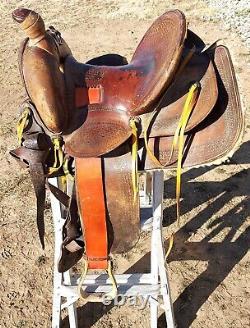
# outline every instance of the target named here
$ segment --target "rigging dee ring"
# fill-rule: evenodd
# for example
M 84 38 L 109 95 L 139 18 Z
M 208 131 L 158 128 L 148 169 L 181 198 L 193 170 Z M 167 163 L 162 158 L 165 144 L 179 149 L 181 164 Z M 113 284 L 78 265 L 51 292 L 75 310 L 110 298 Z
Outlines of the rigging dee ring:
M 86 302 L 101 302 L 104 297 L 107 298 L 111 299 L 111 300 L 115 298 L 118 292 L 117 285 L 112 269 L 112 264 L 110 260 L 108 262 L 107 269 L 105 270 L 107 273 L 112 285 L 112 290 L 106 293 L 100 292 L 91 292 L 93 293 L 88 292 L 82 288 L 87 275 L 88 269 L 88 262 L 85 258 L 84 260 L 84 266 L 83 271 L 81 275 L 77 289 L 78 293 L 80 299 Z

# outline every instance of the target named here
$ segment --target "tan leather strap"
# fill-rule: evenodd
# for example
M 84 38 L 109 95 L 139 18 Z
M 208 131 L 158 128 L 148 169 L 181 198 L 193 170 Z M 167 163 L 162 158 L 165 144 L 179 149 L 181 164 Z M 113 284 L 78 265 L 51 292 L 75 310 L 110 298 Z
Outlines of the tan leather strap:
M 82 227 L 85 243 L 86 255 L 89 269 L 108 269 L 108 243 L 107 236 L 106 213 L 105 198 L 103 185 L 102 162 L 101 158 L 76 158 L 76 188 L 78 204 Z

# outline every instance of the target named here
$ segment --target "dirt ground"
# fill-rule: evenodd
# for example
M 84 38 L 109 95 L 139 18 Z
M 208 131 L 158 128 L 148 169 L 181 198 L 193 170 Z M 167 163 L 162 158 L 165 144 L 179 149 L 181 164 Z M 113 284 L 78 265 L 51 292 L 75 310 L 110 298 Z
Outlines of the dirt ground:
M 0 125 L 0 162 L 1 166 L 0 193 L 0 219 L 1 231 L 0 270 L 0 327 L 44 327 L 51 327 L 53 244 L 53 229 L 49 201 L 46 210 L 46 252 L 41 251 L 38 241 L 35 220 L 35 200 L 30 180 L 26 171 L 20 169 L 17 163 L 9 157 L 8 151 L 17 145 L 15 128 L 18 116 L 18 104 L 23 100 L 24 92 L 17 68 L 17 52 L 19 44 L 24 36 L 11 19 L 11 12 L 17 7 L 24 6 L 39 11 L 47 23 L 59 29 L 71 47 L 77 59 L 84 61 L 98 55 L 109 53 L 118 53 L 130 59 L 137 44 L 153 20 L 166 10 L 176 8 L 183 10 L 190 22 L 190 27 L 209 43 L 219 39 L 230 48 L 246 113 L 246 129 L 241 147 L 236 152 L 227 164 L 187 170 L 183 175 L 183 198 L 181 203 L 182 213 L 181 228 L 177 231 L 174 248 L 168 260 L 169 273 L 176 319 L 179 328 L 250 327 L 250 260 L 249 256 L 250 180 L 250 131 L 249 108 L 245 105 L 250 103 L 250 95 L 249 70 L 250 60 L 248 51 L 235 33 L 225 28 L 222 21 L 213 21 L 213 9 L 208 7 L 201 1 L 162 1 L 140 0 L 96 1 L 86 0 L 64 1 L 60 0 L 50 1 L 11 1 L 3 0 L 0 4 L 0 37 L 1 41 L 0 64 Z M 77 308 L 81 327 L 149 327 L 149 309 L 142 311 L 126 306 L 113 308 L 95 304 L 88 305 Z M 149 264 L 149 235 L 143 235 L 137 247 L 125 256 L 119 257 L 117 262 L 118 272 L 146 270 Z M 173 173 L 166 173 L 165 189 L 164 236 L 176 230 L 174 190 L 175 181 Z M 68 320 L 66 312 L 62 321 L 62 327 L 68 327 Z M 164 316 L 159 317 L 159 327 L 165 327 Z

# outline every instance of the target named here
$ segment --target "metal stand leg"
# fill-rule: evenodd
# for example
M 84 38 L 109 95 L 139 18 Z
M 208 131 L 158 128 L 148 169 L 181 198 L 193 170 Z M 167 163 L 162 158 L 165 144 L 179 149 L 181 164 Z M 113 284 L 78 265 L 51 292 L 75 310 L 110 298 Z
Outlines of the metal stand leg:
M 70 284 L 71 280 L 70 271 L 68 271 L 63 274 L 59 273 L 57 269 L 57 262 L 60 255 L 62 241 L 62 228 L 65 221 L 62 217 L 61 205 L 58 200 L 54 197 L 52 193 L 50 195 L 53 218 L 54 228 L 55 243 L 54 254 L 54 278 L 53 285 L 54 283 L 53 303 L 52 324 L 52 328 L 59 328 L 60 326 L 62 305 L 61 302 L 62 301 L 61 297 L 61 288 L 64 283 Z M 76 313 L 75 304 L 73 303 L 67 307 L 68 309 L 70 328 L 78 328 L 77 321 L 77 317 Z M 58 183 L 57 178 L 51 178 L 50 183 L 58 187 Z M 67 302 L 71 303 L 71 297 L 67 297 Z
M 77 316 L 77 312 L 76 307 L 74 301 L 73 303 L 68 306 L 67 305 L 69 320 L 69 327 L 72 328 L 78 328 Z M 70 285 L 71 283 L 71 281 L 70 270 L 63 274 L 65 283 Z M 71 299 L 69 296 L 67 299 L 67 302 L 71 303 Z
M 62 240 L 62 229 L 63 221 L 61 217 L 61 211 L 60 204 L 51 193 L 50 195 L 54 227 L 54 236 L 55 240 L 54 253 L 54 272 L 53 283 L 54 287 L 53 296 L 53 303 L 52 324 L 52 328 L 60 328 L 61 312 L 61 292 L 62 278 L 62 274 L 58 272 L 57 268 L 57 264 L 58 256 L 60 253 L 60 247 Z M 49 181 L 57 187 L 57 180 L 58 179 L 54 178 Z
M 141 204 L 145 205 L 148 209 L 152 208 L 153 217 L 151 221 L 151 229 L 152 233 L 151 246 L 151 274 L 145 273 L 115 275 L 119 289 L 119 294 L 123 294 L 127 296 L 136 295 L 142 295 L 149 298 L 150 306 L 150 318 L 151 328 L 157 328 L 158 312 L 159 306 L 164 309 L 166 316 L 167 328 L 174 328 L 174 318 L 168 278 L 166 270 L 164 247 L 162 237 L 163 199 L 164 176 L 162 171 L 155 171 L 151 173 L 146 173 L 145 185 Z M 53 305 L 52 328 L 60 328 L 60 319 L 61 309 L 67 307 L 69 315 L 69 320 L 70 328 L 77 328 L 77 317 L 74 303 L 78 298 L 77 288 L 78 282 L 78 277 L 72 278 L 69 271 L 63 274 L 58 273 L 56 262 L 60 254 L 60 246 L 62 242 L 62 229 L 64 221 L 62 218 L 61 207 L 55 196 L 51 195 L 51 202 L 55 231 L 55 255 L 54 278 L 54 292 Z M 93 288 L 93 291 L 102 292 L 110 288 L 110 282 L 106 275 L 87 275 L 85 282 L 88 288 Z M 57 178 L 52 178 L 49 182 L 57 186 Z M 61 304 L 61 297 L 67 298 L 67 303 Z M 163 299 L 163 304 L 160 304 L 160 295 Z M 150 195 L 150 199 L 145 197 L 145 194 Z M 147 226 L 150 224 L 146 221 Z
M 153 200 L 152 204 L 153 210 L 153 223 L 152 240 L 156 240 L 152 242 L 151 257 L 151 266 L 156 266 L 155 259 L 157 259 L 157 274 L 159 274 L 160 294 L 163 298 L 163 307 L 165 312 L 167 324 L 167 328 L 174 328 L 174 317 L 171 297 L 170 293 L 170 289 L 165 262 L 165 258 L 164 245 L 162 235 L 163 206 L 164 179 L 164 174 L 162 170 L 153 172 Z
M 152 174 L 149 172 L 145 172 L 144 175 L 144 180 L 143 197 L 143 202 L 145 205 L 149 205 L 151 203 L 152 191 Z
M 158 314 L 158 301 L 152 298 L 150 298 L 150 327 L 153 328 L 157 328 Z

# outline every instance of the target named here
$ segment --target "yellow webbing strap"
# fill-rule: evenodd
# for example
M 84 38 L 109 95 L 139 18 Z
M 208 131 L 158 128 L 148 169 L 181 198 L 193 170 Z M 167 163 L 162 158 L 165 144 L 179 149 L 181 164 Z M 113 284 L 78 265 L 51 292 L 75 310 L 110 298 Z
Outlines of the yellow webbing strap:
M 62 168 L 64 173 L 64 176 L 61 177 L 62 180 L 65 185 L 66 183 L 67 178 L 73 180 L 74 178 L 70 172 L 69 167 L 69 158 L 67 158 L 64 154 L 62 147 L 62 140 L 59 136 L 59 138 L 52 138 L 53 147 L 54 151 L 54 162 L 52 166 L 52 167 L 49 168 L 49 174 L 52 174 L 56 172 L 60 169 Z
M 139 190 L 138 187 L 138 159 L 137 155 L 138 149 L 138 139 L 137 132 L 136 119 L 132 118 L 130 121 L 130 126 L 132 130 L 132 178 L 134 197 L 134 201 L 135 201 Z
M 69 169 L 69 158 L 65 157 L 65 158 L 63 162 L 63 169 L 65 176 L 65 177 L 69 177 L 69 179 L 74 180 L 74 178 Z
M 181 177 L 182 163 L 184 144 L 184 137 L 185 129 L 187 125 L 189 119 L 198 97 L 199 88 L 199 84 L 198 83 L 194 83 L 190 88 L 186 99 L 181 117 L 175 134 L 173 143 L 172 148 L 172 153 L 174 148 L 174 147 L 178 146 L 178 158 L 177 162 L 176 185 L 176 192 L 177 214 L 177 222 L 179 226 L 180 220 L 180 204 L 181 182 Z
M 199 83 L 194 83 L 190 88 L 186 99 L 180 119 L 174 135 L 173 141 L 169 158 L 167 162 L 163 166 L 151 151 L 149 148 L 147 140 L 147 135 L 149 123 L 147 127 L 144 131 L 144 137 L 145 145 L 147 152 L 150 157 L 150 159 L 154 161 L 158 165 L 163 168 L 168 164 L 169 164 L 172 158 L 174 150 L 177 149 L 178 151 L 177 165 L 176 182 L 176 205 L 177 219 L 178 227 L 180 224 L 180 205 L 181 183 L 181 177 L 182 161 L 184 145 L 184 137 L 185 129 L 187 125 L 189 119 L 198 97 L 199 87 Z M 174 240 L 174 235 L 169 236 L 169 246 L 166 252 L 166 257 L 168 256 L 172 248 Z
M 174 242 L 174 234 L 170 234 L 172 235 L 168 238 L 169 242 L 168 248 L 165 254 L 165 258 L 166 260 L 169 255 L 172 249 Z
M 64 160 L 64 154 L 62 149 L 61 140 L 60 138 L 53 138 L 52 141 L 54 149 L 54 161 L 53 166 L 49 168 L 49 174 L 55 173 L 56 172 L 62 167 Z
M 176 185 L 176 200 L 177 224 L 180 228 L 180 205 L 181 183 L 181 179 L 182 161 L 184 145 L 184 132 L 193 109 L 197 100 L 199 88 L 199 83 L 194 83 L 190 88 L 186 99 L 181 117 L 175 133 L 171 151 L 170 158 L 171 158 L 174 150 L 177 145 L 178 147 L 178 158 L 177 162 Z M 166 260 L 170 253 L 173 246 L 174 240 L 174 233 L 169 238 L 169 245 L 165 255 Z
M 28 118 L 30 114 L 30 112 L 29 108 L 25 108 L 20 117 L 17 124 L 17 131 L 18 145 L 21 146 L 23 133 L 24 129 L 26 126 L 28 122 Z

